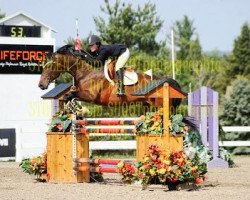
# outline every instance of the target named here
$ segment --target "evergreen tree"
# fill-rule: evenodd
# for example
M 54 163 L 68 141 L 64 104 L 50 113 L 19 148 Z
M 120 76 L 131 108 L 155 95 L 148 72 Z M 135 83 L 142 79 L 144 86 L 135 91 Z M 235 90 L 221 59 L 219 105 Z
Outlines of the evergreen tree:
M 192 21 L 187 17 L 189 16 L 184 15 L 184 17 L 182 21 L 176 21 L 174 27 L 176 35 L 176 39 L 175 37 L 177 47 L 178 47 L 177 55 L 177 59 L 182 60 L 186 59 L 187 58 L 189 54 L 190 46 L 192 40 L 193 34 L 194 36 L 195 29 L 193 26 L 193 21 Z
M 195 30 L 193 25 L 193 21 L 188 18 L 185 14 L 183 20 L 178 21 L 174 24 L 175 40 L 176 47 L 177 53 L 177 62 L 179 63 L 176 67 L 176 71 L 179 71 L 176 75 L 177 81 L 179 81 L 184 88 L 184 90 L 189 91 L 189 85 L 192 89 L 193 90 L 202 85 L 205 76 L 204 73 L 204 69 L 201 69 L 202 66 L 198 63 L 203 57 L 202 50 L 198 36 L 198 34 L 194 40 Z
M 191 41 L 190 41 L 189 45 L 188 54 L 187 58 L 191 60 L 200 60 L 202 57 L 202 50 L 198 36 L 195 40 Z
M 250 81 L 246 78 L 242 77 L 238 77 L 232 84 L 232 89 L 229 96 L 225 101 L 223 105 L 223 109 L 222 113 L 221 118 L 222 125 L 231 126 L 249 126 L 250 124 L 250 108 L 249 104 L 250 100 Z
M 228 74 L 229 74 L 231 78 L 235 78 L 237 75 L 241 75 L 246 76 L 249 78 L 250 78 L 250 29 L 248 24 L 246 23 L 242 26 L 241 33 L 234 41 L 234 46 L 233 51 L 231 56 L 229 56 L 228 60 L 230 64 L 229 68 L 228 69 Z
M 2 13 L 1 8 L 0 11 L 0 19 L 4 18 L 5 17 L 5 13 Z
M 165 54 L 169 52 L 163 49 L 166 49 L 165 45 L 165 41 L 159 42 L 156 41 L 156 37 L 162 27 L 163 22 L 157 14 L 155 5 L 150 3 L 145 4 L 143 7 L 138 6 L 137 9 L 134 9 L 131 4 L 122 3 L 122 6 L 119 0 L 115 1 L 114 5 L 111 5 L 109 1 L 105 0 L 105 7 L 101 7 L 102 12 L 108 15 L 107 23 L 102 17 L 94 17 L 95 22 L 97 30 L 100 34 L 101 37 L 105 42 L 110 44 L 115 43 L 122 43 L 127 45 L 130 49 L 144 52 L 153 55 L 157 55 L 159 51 Z

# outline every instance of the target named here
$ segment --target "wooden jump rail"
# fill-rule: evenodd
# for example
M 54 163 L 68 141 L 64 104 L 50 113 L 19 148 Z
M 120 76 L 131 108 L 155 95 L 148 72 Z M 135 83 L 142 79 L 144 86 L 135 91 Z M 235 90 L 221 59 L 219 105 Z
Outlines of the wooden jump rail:
M 136 130 L 133 128 L 122 128 L 118 127 L 114 128 L 89 128 L 85 127 L 87 128 L 78 128 L 79 134 L 130 134 L 130 135 L 132 134 L 136 134 Z
M 141 120 L 141 118 L 139 117 L 136 117 L 132 118 L 86 118 L 82 120 L 76 120 L 72 122 L 77 126 L 84 126 L 81 128 L 76 128 L 77 132 L 83 134 L 110 134 L 134 134 L 136 133 L 135 126 L 134 126 L 137 122 Z
M 78 172 L 83 172 L 87 173 L 91 172 L 102 173 L 119 173 L 119 171 L 118 167 L 105 167 L 97 166 L 99 167 L 89 166 L 80 166 L 73 169 Z
M 135 134 L 135 125 L 140 119 L 139 117 L 133 118 L 88 118 L 81 120 L 76 120 L 75 114 L 72 118 L 72 132 L 66 133 L 58 132 L 60 133 L 47 133 L 47 146 L 48 172 L 50 175 L 50 182 L 63 183 L 90 182 L 90 172 L 115 173 L 119 171 L 116 166 L 119 160 L 103 159 L 98 160 L 98 166 L 91 166 L 90 163 L 94 160 L 89 160 L 89 137 L 93 131 L 95 133 L 112 134 L 116 133 Z M 162 152 L 166 154 L 171 151 L 179 151 L 183 149 L 183 135 L 173 136 L 169 133 L 169 122 L 170 108 L 173 98 L 185 98 L 186 94 L 169 85 L 168 83 L 161 81 L 155 89 L 146 94 L 137 93 L 137 95 L 146 96 L 151 99 L 155 106 L 163 107 L 163 134 L 159 136 L 144 134 L 146 135 L 136 135 L 136 161 L 142 161 L 146 154 L 149 146 L 156 143 L 162 150 Z M 152 88 L 153 84 L 149 87 Z M 110 165 L 108 167 L 104 165 Z
M 72 122 L 75 123 L 78 125 L 84 125 L 82 126 L 89 125 L 134 125 L 139 121 L 142 119 L 139 117 L 136 117 L 132 118 L 86 118 L 82 120 L 77 120 Z
M 94 159 L 84 158 L 80 158 L 76 160 L 75 161 L 75 162 L 80 163 L 98 164 L 112 165 L 116 165 L 120 162 L 132 162 L 131 160 L 127 160 L 115 159 Z
M 80 158 L 75 161 L 75 162 L 80 163 L 86 163 L 89 165 L 75 167 L 74 170 L 78 172 L 89 172 L 106 173 L 118 173 L 119 171 L 117 164 L 122 161 L 123 162 L 127 163 L 131 163 L 133 161 L 129 160 L 111 159 L 94 159 L 84 158 Z

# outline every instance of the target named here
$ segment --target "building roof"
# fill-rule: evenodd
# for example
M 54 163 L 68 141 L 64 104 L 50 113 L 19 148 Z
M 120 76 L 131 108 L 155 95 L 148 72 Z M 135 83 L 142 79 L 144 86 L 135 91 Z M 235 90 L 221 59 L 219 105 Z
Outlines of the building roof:
M 41 98 L 46 99 L 55 99 L 59 97 L 61 95 L 67 90 L 71 88 L 70 87 L 73 85 L 70 83 L 64 83 L 57 85 L 57 86 L 42 96 L 41 97 Z
M 151 92 L 158 88 L 159 87 L 160 87 L 165 83 L 167 83 L 173 88 L 182 94 L 186 96 L 188 94 L 186 93 L 177 87 L 176 86 L 174 81 L 172 80 L 174 79 L 166 78 L 165 79 L 153 80 L 148 83 L 139 89 L 135 91 L 132 95 L 135 96 L 143 96 L 147 95 Z
M 28 15 L 23 13 L 24 12 L 20 12 L 16 13 L 12 15 L 7 16 L 1 19 L 0 20 L 0 24 L 5 22 L 13 18 L 15 18 L 21 15 L 40 25 L 49 29 L 53 31 L 53 32 L 57 32 L 57 31 L 53 29 L 49 26 L 48 26 L 33 18 Z

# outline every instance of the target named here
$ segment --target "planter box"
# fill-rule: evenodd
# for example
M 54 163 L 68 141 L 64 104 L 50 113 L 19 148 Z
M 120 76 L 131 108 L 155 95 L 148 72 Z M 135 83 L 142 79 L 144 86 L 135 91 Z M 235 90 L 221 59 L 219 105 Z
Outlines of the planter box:
M 138 161 L 142 161 L 147 154 L 148 148 L 150 146 L 154 144 L 158 145 L 162 151 L 162 153 L 166 155 L 170 153 L 172 151 L 179 151 L 183 150 L 183 136 L 182 134 L 175 136 L 174 136 L 167 134 L 163 134 L 162 136 L 158 136 L 152 135 L 148 134 L 150 135 L 137 135 L 136 138 L 136 160 Z
M 86 182 L 90 182 L 89 172 L 78 172 L 74 174 L 73 165 L 73 134 L 69 132 L 64 133 L 60 132 L 48 132 L 47 135 L 47 171 L 49 175 L 49 182 L 60 183 L 71 183 Z M 84 157 L 89 158 L 89 136 L 85 134 L 77 134 L 77 158 Z

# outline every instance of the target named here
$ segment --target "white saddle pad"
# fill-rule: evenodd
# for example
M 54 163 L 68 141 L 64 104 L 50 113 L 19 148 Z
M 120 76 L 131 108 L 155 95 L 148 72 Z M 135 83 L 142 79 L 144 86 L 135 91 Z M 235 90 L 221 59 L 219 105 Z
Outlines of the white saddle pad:
M 126 71 L 125 69 L 124 76 L 124 85 L 133 85 L 137 83 L 138 81 L 138 76 L 136 72 L 134 71 Z M 109 63 L 106 61 L 108 63 L 105 63 L 104 68 L 104 74 L 106 78 L 110 83 L 114 83 L 114 81 L 109 77 L 107 65 Z
M 125 71 L 124 76 L 124 80 L 123 78 L 124 82 L 124 85 L 133 85 L 137 83 L 138 81 L 138 76 L 136 72 L 134 71 Z

